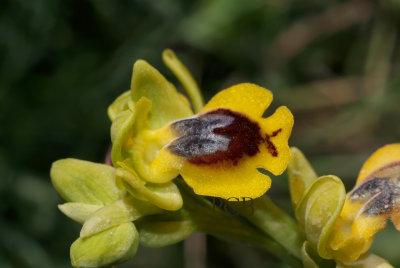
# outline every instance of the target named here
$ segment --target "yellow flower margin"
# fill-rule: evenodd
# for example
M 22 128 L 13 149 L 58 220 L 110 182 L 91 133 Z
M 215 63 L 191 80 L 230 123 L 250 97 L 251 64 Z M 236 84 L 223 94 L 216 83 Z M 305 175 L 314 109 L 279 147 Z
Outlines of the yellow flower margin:
M 270 91 L 256 85 L 248 83 L 243 83 L 231 87 L 222 91 L 212 98 L 206 106 L 201 110 L 200 114 L 221 108 L 240 113 L 259 125 L 262 138 L 269 135 L 275 131 L 281 129 L 278 135 L 270 137 L 270 141 L 274 144 L 279 155 L 273 156 L 263 142 L 259 147 L 259 152 L 253 156 L 243 156 L 235 166 L 226 161 L 208 165 L 198 165 L 191 163 L 184 158 L 171 153 L 166 146 L 158 153 L 150 166 L 150 171 L 149 175 L 153 176 L 152 181 L 157 182 L 157 176 L 161 179 L 158 182 L 162 182 L 166 179 L 165 174 L 173 175 L 169 179 L 181 174 L 184 179 L 193 189 L 197 194 L 224 198 L 233 201 L 237 201 L 243 198 L 256 198 L 262 195 L 270 188 L 271 180 L 268 176 L 259 172 L 257 168 L 265 169 L 276 175 L 281 174 L 286 168 L 290 159 L 290 153 L 288 141 L 293 125 L 293 116 L 288 108 L 283 106 L 278 108 L 273 115 L 267 118 L 261 117 L 272 101 L 273 96 Z M 175 138 L 170 125 L 162 130 L 163 135 L 170 139 Z
M 367 203 L 375 201 L 372 198 L 366 202 L 361 202 L 350 200 L 352 192 L 348 193 L 342 210 L 340 216 L 337 221 L 330 238 L 329 248 L 334 258 L 343 262 L 353 262 L 358 259 L 361 255 L 369 249 L 373 241 L 375 233 L 385 228 L 387 219 L 391 218 L 396 228 L 400 230 L 400 212 L 398 207 L 387 213 L 376 215 L 370 215 L 362 213 Z M 364 164 L 360 172 L 354 189 L 367 182 L 373 179 L 396 175 L 400 176 L 400 143 L 387 145 L 377 150 Z M 386 204 L 380 204 L 380 206 L 386 206 Z

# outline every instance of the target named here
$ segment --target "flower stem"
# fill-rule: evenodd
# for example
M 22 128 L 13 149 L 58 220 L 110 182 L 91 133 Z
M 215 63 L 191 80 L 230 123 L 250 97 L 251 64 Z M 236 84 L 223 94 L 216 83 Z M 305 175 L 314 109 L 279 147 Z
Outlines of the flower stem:
M 250 201 L 248 205 L 252 207 L 251 213 L 245 211 L 246 207 L 239 205 L 234 208 L 249 221 L 260 229 L 266 234 L 270 236 L 277 241 L 291 253 L 298 258 L 301 258 L 301 248 L 305 238 L 303 234 L 298 227 L 294 219 L 287 214 L 282 210 L 266 196 L 261 197 Z
M 189 96 L 192 101 L 194 110 L 196 114 L 203 108 L 204 104 L 203 98 L 200 90 L 198 86 L 193 77 L 188 70 L 179 59 L 178 59 L 173 51 L 169 49 L 163 50 L 162 58 L 167 67 L 172 71 L 182 84 L 187 92 Z
M 226 217 L 225 219 L 213 217 L 210 222 L 206 220 L 200 223 L 200 229 L 209 234 L 214 236 L 219 237 L 226 239 L 235 239 L 252 245 L 259 248 L 266 250 L 289 264 L 293 267 L 301 267 L 301 262 L 299 258 L 290 253 L 287 249 L 270 237 L 259 230 L 245 223 L 239 221 L 233 217 Z
M 256 202 L 252 217 L 240 215 L 237 217 L 228 212 L 215 207 L 209 202 L 193 193 L 192 190 L 181 181 L 176 181 L 184 200 L 184 209 L 190 214 L 192 219 L 198 226 L 200 230 L 214 236 L 221 237 L 227 239 L 236 239 L 250 244 L 268 251 L 294 267 L 301 267 L 301 256 L 300 251 L 302 243 L 304 240 L 303 236 L 298 229 L 293 220 L 270 201 L 262 200 L 261 205 Z M 262 223 L 269 220 L 273 223 Z

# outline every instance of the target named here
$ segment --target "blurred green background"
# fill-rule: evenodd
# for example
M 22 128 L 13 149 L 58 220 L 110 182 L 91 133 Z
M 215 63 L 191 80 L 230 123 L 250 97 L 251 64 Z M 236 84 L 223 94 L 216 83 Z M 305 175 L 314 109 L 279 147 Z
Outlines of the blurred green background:
M 132 65 L 139 58 L 147 60 L 180 88 L 176 80 L 161 62 L 161 53 L 164 48 L 172 48 L 192 72 L 208 100 L 217 91 L 239 82 L 253 82 L 272 90 L 275 98 L 273 106 L 287 105 L 295 114 L 295 125 L 290 144 L 301 148 L 320 174 L 336 174 L 344 180 L 347 190 L 352 188 L 361 165 L 372 152 L 385 143 L 400 142 L 400 0 L 373 1 L 359 0 L 344 1 L 290 0 L 119 0 L 1 0 L 0 5 L 0 231 L 0 267 L 70 267 L 69 246 L 77 238 L 80 226 L 64 216 L 56 209 L 61 200 L 51 186 L 49 172 L 51 162 L 61 158 L 70 157 L 102 162 L 110 142 L 109 133 L 110 123 L 106 115 L 107 106 L 121 93 L 129 88 Z M 235 243 L 230 243 L 207 237 L 207 267 L 286 267 L 281 261 L 264 252 Z M 161 249 L 148 249 L 141 247 L 133 260 L 120 267 L 184 267 L 183 243 Z M 389 223 L 389 228 L 378 234 L 372 250 L 400 268 L 400 236 Z M 280 205 L 290 211 L 287 183 L 286 175 L 273 179 L 273 188 L 268 194 Z

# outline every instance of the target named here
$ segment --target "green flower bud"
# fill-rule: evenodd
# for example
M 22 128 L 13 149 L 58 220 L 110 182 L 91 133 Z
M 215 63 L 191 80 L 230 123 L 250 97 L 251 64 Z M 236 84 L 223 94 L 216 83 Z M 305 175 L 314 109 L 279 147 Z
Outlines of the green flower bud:
M 124 223 L 86 238 L 79 238 L 72 244 L 70 253 L 72 265 L 75 267 L 100 267 L 119 263 L 127 260 L 135 255 L 138 247 L 139 237 L 134 224 L 130 222 L 128 223 Z
M 161 213 L 162 210 L 148 202 L 141 201 L 132 197 L 126 197 L 102 208 L 95 212 L 90 218 L 86 220 L 81 230 L 80 237 L 86 237 L 91 236 L 105 230 L 117 225 L 128 222 L 134 221 L 144 216 L 152 214 Z
M 337 218 L 339 215 L 343 206 L 346 195 L 344 186 L 341 180 L 335 176 L 329 175 L 331 176 L 323 176 L 317 179 L 309 188 L 309 189 L 299 202 L 295 212 L 296 217 L 304 231 L 307 239 L 313 249 L 315 249 L 322 258 L 332 258 L 326 247 L 330 235 Z
M 82 224 L 89 218 L 98 210 L 103 207 L 102 206 L 73 202 L 68 202 L 61 205 L 58 205 L 58 208 L 68 217 L 77 222 Z
M 62 159 L 53 163 L 50 173 L 53 185 L 63 199 L 69 202 L 75 202 L 96 205 L 101 205 L 99 206 L 110 204 L 122 198 L 125 192 L 117 188 L 115 177 L 115 170 L 114 168 L 104 164 L 99 164 L 76 159 Z

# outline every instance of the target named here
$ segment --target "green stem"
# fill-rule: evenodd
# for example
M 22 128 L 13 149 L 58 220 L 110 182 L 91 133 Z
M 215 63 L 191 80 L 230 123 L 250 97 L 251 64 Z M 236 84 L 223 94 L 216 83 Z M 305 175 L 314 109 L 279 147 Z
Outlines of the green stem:
M 243 215 L 249 221 L 260 229 L 266 234 L 272 237 L 275 241 L 279 241 L 280 244 L 287 249 L 290 253 L 299 258 L 301 258 L 301 248 L 305 238 L 294 219 L 287 214 L 282 210 L 266 196 L 261 197 L 253 200 L 247 205 L 252 207 L 252 211 L 246 211 L 246 207 L 241 205 L 235 206 L 235 209 Z
M 189 96 L 192 101 L 195 112 L 196 114 L 203 108 L 204 104 L 203 98 L 200 90 L 197 84 L 192 76 L 188 70 L 179 59 L 178 59 L 173 51 L 169 49 L 163 50 L 162 58 L 167 67 L 172 71 L 182 84 L 187 92 Z
M 262 207 L 256 203 L 254 210 L 254 216 L 243 216 L 247 218 L 236 217 L 231 214 L 213 206 L 210 202 L 196 195 L 181 181 L 176 181 L 184 200 L 184 209 L 190 213 L 192 218 L 199 227 L 200 230 L 212 235 L 219 237 L 241 240 L 250 244 L 268 251 L 294 267 L 301 267 L 301 245 L 298 241 L 304 241 L 303 237 L 292 220 L 275 206 L 275 209 L 270 201 L 267 206 Z M 260 224 L 265 220 L 273 220 L 272 224 Z M 272 236 L 273 231 L 281 234 Z M 261 209 L 270 209 L 263 212 L 258 211 Z M 277 230 L 281 227 L 282 231 Z
M 301 263 L 298 257 L 293 255 L 284 247 L 279 243 L 259 230 L 230 216 L 225 218 L 214 217 L 210 220 L 204 219 L 197 221 L 201 230 L 211 235 L 228 239 L 234 239 L 248 243 L 256 247 L 266 250 L 289 264 L 293 267 L 301 267 Z

